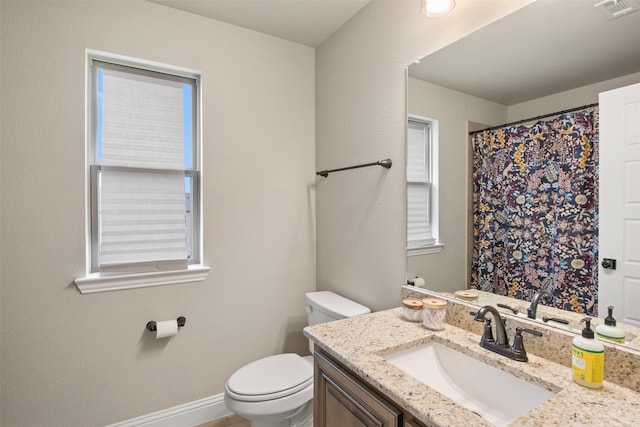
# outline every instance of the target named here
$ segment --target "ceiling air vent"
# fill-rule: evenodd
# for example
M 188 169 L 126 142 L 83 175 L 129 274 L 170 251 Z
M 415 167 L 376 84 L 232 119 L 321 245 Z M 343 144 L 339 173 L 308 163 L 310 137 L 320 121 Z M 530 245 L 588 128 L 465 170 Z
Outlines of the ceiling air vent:
M 640 3 L 636 0 L 604 0 L 594 5 L 597 10 L 603 15 L 610 20 L 615 19 L 628 14 L 635 11 L 640 10 Z

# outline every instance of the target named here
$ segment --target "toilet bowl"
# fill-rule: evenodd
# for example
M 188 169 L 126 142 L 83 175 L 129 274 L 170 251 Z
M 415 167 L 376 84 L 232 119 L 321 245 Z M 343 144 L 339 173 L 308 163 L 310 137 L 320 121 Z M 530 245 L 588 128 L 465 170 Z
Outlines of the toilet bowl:
M 249 364 L 238 370 L 230 377 L 225 386 L 225 403 L 231 411 L 252 422 L 252 426 L 263 426 L 276 427 L 293 425 L 303 427 L 312 426 L 312 407 L 311 403 L 313 395 L 313 363 L 311 355 L 304 358 L 292 353 L 288 353 L 263 358 Z M 310 420 L 305 424 L 306 419 Z
M 250 363 L 234 372 L 226 383 L 224 400 L 228 409 L 251 422 L 252 427 L 313 427 L 313 356 L 302 357 L 293 353 L 287 353 L 266 357 Z M 323 291 L 306 294 L 308 316 L 310 325 L 368 313 L 370 309 L 334 293 Z

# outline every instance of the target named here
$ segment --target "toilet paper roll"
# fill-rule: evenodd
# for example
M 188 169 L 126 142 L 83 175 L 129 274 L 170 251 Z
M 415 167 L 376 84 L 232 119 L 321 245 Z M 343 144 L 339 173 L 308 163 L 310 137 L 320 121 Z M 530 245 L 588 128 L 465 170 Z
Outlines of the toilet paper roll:
M 413 278 L 414 286 L 422 288 L 424 288 L 426 283 L 425 284 L 425 280 L 421 277 L 416 277 L 414 279 Z
M 159 339 L 174 336 L 178 333 L 178 325 L 177 320 L 167 320 L 163 321 L 156 321 L 156 339 Z

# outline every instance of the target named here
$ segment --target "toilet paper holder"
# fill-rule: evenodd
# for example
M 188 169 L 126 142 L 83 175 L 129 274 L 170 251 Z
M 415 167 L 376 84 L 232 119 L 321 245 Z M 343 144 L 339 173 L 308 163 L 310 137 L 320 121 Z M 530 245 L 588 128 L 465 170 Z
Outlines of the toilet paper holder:
M 146 329 L 149 331 L 154 332 L 157 330 L 156 323 L 156 321 L 149 321 L 146 325 Z M 186 318 L 183 316 L 181 316 L 176 319 L 178 327 L 179 328 L 183 327 L 184 326 L 186 322 Z

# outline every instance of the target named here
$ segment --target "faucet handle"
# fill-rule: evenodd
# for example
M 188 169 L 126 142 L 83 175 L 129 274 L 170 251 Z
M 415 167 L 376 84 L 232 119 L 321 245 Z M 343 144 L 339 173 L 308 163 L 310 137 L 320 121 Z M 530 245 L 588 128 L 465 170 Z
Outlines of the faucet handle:
M 483 334 L 481 338 L 481 345 L 489 343 L 490 344 L 496 343 L 495 342 L 495 337 L 494 339 L 491 323 L 491 318 L 485 318 L 484 323 Z M 479 321 L 483 321 L 483 320 L 476 320 Z
M 516 335 L 521 335 L 522 332 L 526 332 L 533 335 L 540 337 L 544 335 L 540 332 L 536 330 L 525 328 L 516 328 Z
M 497 306 L 498 307 L 507 309 L 511 311 L 515 315 L 517 315 L 519 311 L 515 308 L 505 304 L 498 303 Z
M 516 356 L 516 360 L 528 362 L 528 358 L 524 346 L 522 335 L 523 331 L 524 332 L 540 337 L 544 335 L 540 332 L 532 329 L 525 328 L 521 328 L 517 327 L 516 332 L 511 350 L 512 353 Z
M 489 318 L 490 319 L 485 319 L 483 334 L 481 338 L 481 342 L 488 343 L 494 343 L 495 341 L 492 330 L 491 323 L 491 319 Z

